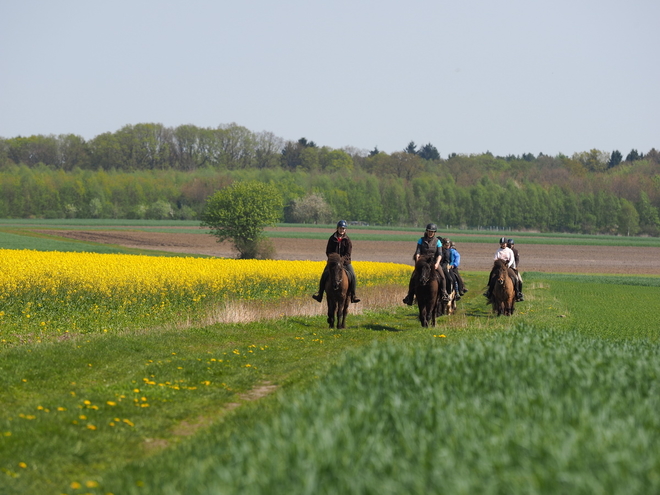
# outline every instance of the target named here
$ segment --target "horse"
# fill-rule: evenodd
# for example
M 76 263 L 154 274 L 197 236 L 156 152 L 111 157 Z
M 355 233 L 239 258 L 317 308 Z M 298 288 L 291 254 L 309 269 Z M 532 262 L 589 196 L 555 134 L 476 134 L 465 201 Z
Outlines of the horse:
M 449 316 L 453 315 L 456 311 L 456 290 L 451 282 L 452 281 L 447 280 L 445 287 L 447 289 L 447 293 L 450 298 L 445 301 L 441 296 L 438 298 L 438 316 L 446 315 Z
M 325 290 L 328 309 L 328 316 L 327 321 L 330 328 L 334 328 L 336 314 L 337 329 L 341 329 L 345 328 L 345 320 L 350 302 L 350 298 L 348 294 L 349 282 L 349 276 L 344 268 L 342 260 L 339 254 L 335 253 L 329 253 L 326 269 L 328 273 L 325 285 Z
M 456 290 L 449 277 L 445 277 L 445 286 L 447 293 L 449 296 L 448 300 L 443 300 L 440 296 L 438 301 L 437 312 L 438 316 L 445 315 L 452 315 L 456 310 Z
M 505 315 L 510 317 L 513 313 L 515 308 L 515 292 L 513 280 L 511 279 L 506 262 L 498 259 L 494 264 L 493 272 L 496 279 L 491 298 L 492 302 L 493 312 L 497 312 L 497 316 Z
M 419 310 L 419 317 L 422 327 L 436 326 L 436 317 L 439 289 L 439 284 L 438 277 L 434 268 L 432 261 L 425 258 L 421 258 L 416 262 L 415 271 L 417 274 L 417 281 L 415 287 L 415 293 Z

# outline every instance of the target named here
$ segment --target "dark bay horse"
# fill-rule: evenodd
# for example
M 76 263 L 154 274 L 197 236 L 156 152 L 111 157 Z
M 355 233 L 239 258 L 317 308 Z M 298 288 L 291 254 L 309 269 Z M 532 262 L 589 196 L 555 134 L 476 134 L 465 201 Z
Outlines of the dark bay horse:
M 325 290 L 328 308 L 328 316 L 327 320 L 330 329 L 334 327 L 336 315 L 337 328 L 341 329 L 345 328 L 345 320 L 350 302 L 350 297 L 348 296 L 349 280 L 349 275 L 345 270 L 340 255 L 336 253 L 332 253 L 328 255 L 327 268 L 328 274 L 325 286 Z
M 416 262 L 415 269 L 417 280 L 415 287 L 415 293 L 419 310 L 419 317 L 422 327 L 436 326 L 436 315 L 439 291 L 439 283 L 437 274 L 432 261 L 425 258 L 421 258 Z
M 497 312 L 497 316 L 503 315 L 510 316 L 513 314 L 515 306 L 515 291 L 513 281 L 510 276 L 506 262 L 498 259 L 494 264 L 493 272 L 496 279 L 492 293 L 492 303 L 493 311 Z

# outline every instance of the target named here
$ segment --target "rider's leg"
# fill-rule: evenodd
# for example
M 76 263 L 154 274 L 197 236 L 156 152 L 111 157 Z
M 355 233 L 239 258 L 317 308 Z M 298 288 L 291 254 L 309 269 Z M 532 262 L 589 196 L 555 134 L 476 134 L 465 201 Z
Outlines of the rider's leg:
M 518 271 L 514 269 L 514 271 L 516 275 L 517 286 L 516 291 L 516 301 L 521 302 L 519 301 L 524 301 L 524 296 L 522 291 L 523 289 L 523 284 L 522 279 Z
M 319 287 L 317 294 L 312 295 L 312 298 L 319 302 L 322 302 L 325 285 L 328 273 L 327 266 L 322 273 L 320 280 Z
M 439 285 L 441 296 L 444 301 L 449 301 L 449 295 L 447 291 L 447 280 L 450 280 L 445 266 L 441 266 L 437 271 L 440 279 L 439 281 Z
M 411 305 L 413 304 L 414 296 L 414 283 L 416 275 L 416 271 L 413 271 L 409 283 L 408 293 L 404 299 L 403 300 L 404 304 Z
M 357 283 L 355 273 L 352 264 L 347 264 L 349 265 L 345 265 L 345 270 L 346 269 L 349 275 L 349 294 L 351 299 L 351 303 L 356 303 L 360 302 L 360 299 L 356 297 L 356 287 Z

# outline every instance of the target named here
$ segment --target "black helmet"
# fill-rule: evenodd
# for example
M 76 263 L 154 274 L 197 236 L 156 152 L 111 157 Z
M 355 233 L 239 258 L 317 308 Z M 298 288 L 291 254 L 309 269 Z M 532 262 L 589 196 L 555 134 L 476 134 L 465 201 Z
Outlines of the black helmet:
M 505 237 L 501 237 L 499 241 L 499 244 L 505 244 L 507 243 L 507 239 Z
M 508 238 L 508 244 L 510 245 L 514 245 L 515 243 L 514 244 L 514 239 L 510 238 L 509 240 Z
M 450 245 L 452 244 L 450 239 L 448 238 L 444 238 L 443 241 L 443 245 Z
M 337 228 L 346 228 L 347 226 L 347 222 L 344 220 L 340 220 L 337 224 Z
M 427 223 L 426 229 L 427 231 L 431 231 L 436 232 L 437 230 L 437 225 L 433 223 L 429 223 L 428 225 Z

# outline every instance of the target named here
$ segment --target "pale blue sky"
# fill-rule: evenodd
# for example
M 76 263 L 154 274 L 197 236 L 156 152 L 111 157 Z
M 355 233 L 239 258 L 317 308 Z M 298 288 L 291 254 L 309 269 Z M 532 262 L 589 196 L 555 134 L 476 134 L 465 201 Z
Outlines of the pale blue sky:
M 305 137 L 321 145 L 393 152 L 404 148 L 411 141 L 434 144 L 445 158 L 449 153 L 566 154 L 592 149 L 646 152 L 660 144 L 660 0 L 445 0 L 367 1 L 261 0 L 103 1 L 1 0 L 0 5 L 0 137 L 24 135 L 74 133 L 88 139 L 105 132 L 113 132 L 128 124 L 153 122 L 172 127 L 188 123 L 207 128 L 234 122 L 256 132 L 267 131 L 290 141 Z

